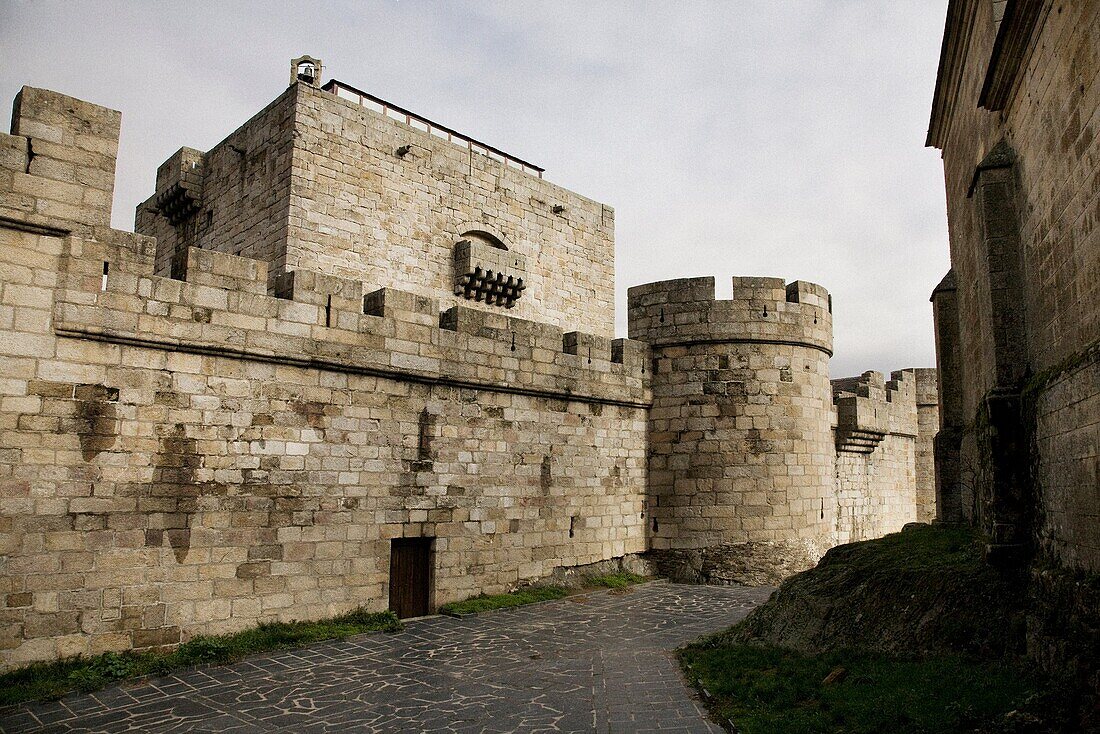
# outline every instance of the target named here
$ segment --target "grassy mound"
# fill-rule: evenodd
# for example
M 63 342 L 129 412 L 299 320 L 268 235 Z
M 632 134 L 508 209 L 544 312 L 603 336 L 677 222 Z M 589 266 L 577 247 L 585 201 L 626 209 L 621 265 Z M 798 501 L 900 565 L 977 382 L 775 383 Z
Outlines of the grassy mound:
M 687 676 L 704 690 L 713 717 L 743 734 L 806 734 L 878 732 L 925 734 L 955 732 L 1035 734 L 1090 731 L 1087 696 L 1070 679 L 1054 681 L 1023 661 L 1029 608 L 1027 570 L 1002 571 L 983 562 L 983 539 L 972 529 L 916 526 L 884 538 L 832 548 L 815 568 L 788 579 L 768 601 L 733 628 L 680 651 Z
M 728 642 L 774 645 L 811 653 L 848 649 L 907 654 L 934 652 L 970 654 L 989 659 L 1022 652 L 1025 642 L 1026 580 L 1020 571 L 1001 571 L 983 562 L 981 536 L 971 529 L 918 526 L 880 539 L 840 546 L 830 550 L 815 568 L 792 577 L 768 601 L 725 635 Z

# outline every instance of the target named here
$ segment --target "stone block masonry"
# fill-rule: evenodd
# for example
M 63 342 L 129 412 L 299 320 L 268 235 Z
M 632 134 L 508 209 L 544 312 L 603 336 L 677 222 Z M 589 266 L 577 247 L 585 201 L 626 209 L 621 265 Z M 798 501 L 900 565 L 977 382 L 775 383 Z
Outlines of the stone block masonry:
M 0 527 L 3 531 L 1 648 L 4 668 L 33 660 L 176 643 L 195 633 L 235 630 L 263 620 L 317 618 L 359 606 L 386 608 L 390 538 L 433 537 L 432 606 L 481 592 L 499 592 L 568 568 L 644 551 L 645 345 L 602 339 L 455 304 L 445 312 L 434 298 L 308 271 L 269 276 L 270 263 L 193 247 L 173 253 L 175 278 L 155 275 L 157 244 L 154 239 L 107 229 L 107 214 L 49 207 L 36 199 L 2 221 L 0 251 L 3 266 L 0 425 Z M 98 108 L 36 89 L 20 95 L 47 109 L 70 109 L 70 129 L 110 115 Z M 26 169 L 25 155 L 4 158 L 6 182 Z M 44 202 L 57 195 L 51 179 L 32 175 Z M 9 151 L 38 147 L 36 138 L 6 137 Z M 579 341 L 601 345 L 580 355 L 565 350 Z
M 61 219 L 82 230 L 110 226 L 115 165 L 122 113 L 46 90 L 25 86 L 15 100 L 10 135 L 0 133 L 0 216 L 34 224 L 50 225 Z
M 1019 559 L 1035 551 L 1046 562 L 1074 573 L 1100 573 L 1100 512 L 1098 508 L 1100 425 L 1097 394 L 1100 381 L 1100 167 L 1100 85 L 1100 65 L 1095 30 L 1100 24 L 1100 3 L 954 1 L 950 5 L 927 143 L 942 151 L 950 231 L 951 270 L 935 292 L 938 364 L 951 389 L 943 389 L 943 438 L 935 448 L 941 495 L 953 521 L 971 521 L 995 538 L 993 544 Z
M 320 618 L 361 606 L 377 610 L 390 606 L 394 539 L 428 542 L 427 607 L 652 552 L 674 577 L 716 583 L 771 583 L 811 563 L 834 542 L 888 531 L 917 513 L 913 443 L 918 421 L 909 371 L 857 393 L 851 418 L 834 405 L 827 372 L 831 341 L 831 299 L 819 285 L 768 278 L 737 278 L 732 301 L 715 301 L 712 278 L 658 283 L 631 290 L 630 339 L 612 339 L 612 210 L 503 165 L 297 82 L 257 116 L 207 154 L 184 148 L 159 168 L 156 194 L 138 210 L 139 235 L 108 228 L 119 114 L 45 90 L 23 89 L 12 130 L 0 142 L 0 668 L 71 655 L 172 645 L 195 634 L 237 630 L 263 621 Z M 882 447 L 858 455 L 859 471 L 837 459 L 837 437 L 880 430 Z M 484 275 L 466 298 L 464 274 Z
M 834 541 L 844 543 L 874 538 L 899 530 L 908 522 L 930 522 L 936 515 L 933 469 L 931 465 L 931 444 L 938 427 L 933 401 L 936 397 L 934 370 L 918 369 L 893 372 L 888 382 L 878 372 L 865 372 L 861 377 L 832 380 L 836 450 L 836 496 L 837 508 Z
M 628 369 L 605 353 L 582 358 L 564 352 L 562 331 L 455 306 L 451 328 L 440 328 L 438 304 L 415 294 L 381 290 L 381 315 L 363 315 L 363 298 L 332 298 L 336 278 L 295 273 L 287 300 L 266 295 L 265 263 L 191 249 L 183 282 L 151 275 L 154 242 L 133 235 L 108 242 L 3 229 L 3 253 L 9 262 L 49 251 L 56 266 L 28 272 L 58 278 L 56 289 L 43 291 L 41 331 L 14 332 L 4 342 L 3 513 L 11 522 L 5 530 L 6 631 L 1 643 L 8 664 L 60 655 L 174 643 L 196 631 L 225 632 L 266 620 L 323 617 L 360 605 L 386 608 L 390 538 L 434 537 L 433 606 L 483 592 L 500 592 L 553 571 L 644 551 L 645 392 L 637 356 Z M 622 354 L 636 353 L 641 346 L 620 342 Z
M 156 195 L 138 208 L 137 231 L 158 238 L 157 273 L 163 275 L 190 245 L 269 261 L 271 278 L 286 270 L 312 270 L 437 298 L 443 304 L 498 310 L 497 299 L 468 300 L 455 290 L 454 247 L 462 241 L 484 242 L 515 255 L 525 268 L 506 262 L 505 274 L 523 278 L 522 298 L 498 300 L 513 304 L 514 316 L 611 337 L 614 330 L 614 211 L 609 207 L 308 84 L 296 84 L 208 153 L 183 149 L 158 170 Z M 185 216 L 165 216 L 161 207 L 174 196 L 188 202 Z M 193 185 L 180 178 L 182 168 L 195 175 Z
M 1100 56 L 1096 30 L 1100 25 L 1100 2 L 950 0 L 926 144 L 942 152 L 950 239 L 951 268 L 933 292 L 942 428 L 935 444 L 937 491 L 945 520 L 973 523 L 988 536 L 987 557 L 992 562 L 1031 570 L 1028 654 L 1044 668 L 1066 679 L 1078 678 L 1083 690 L 1097 690 L 1096 630 L 1100 628 L 1093 581 L 1100 572 L 1100 188 Z
M 819 285 L 771 278 L 734 277 L 731 300 L 715 300 L 714 278 L 683 279 L 638 286 L 629 290 L 629 325 L 631 337 L 650 344 L 653 404 L 649 412 L 649 452 L 648 495 L 650 552 L 665 573 L 679 580 L 712 583 L 776 584 L 791 573 L 811 567 L 830 546 L 879 536 L 935 514 L 933 477 L 918 472 L 917 450 L 930 453 L 935 426 L 918 427 L 918 383 L 923 400 L 935 400 L 935 371 L 896 371 L 888 384 L 879 373 L 829 382 L 828 363 L 832 348 L 831 296 Z
M 917 522 L 929 522 L 935 520 L 937 516 L 934 452 L 934 442 L 939 431 L 940 419 L 937 370 L 930 368 L 919 368 L 914 370 L 916 382 L 917 426 L 917 439 L 915 447 L 915 459 Z
M 772 583 L 813 564 L 828 547 L 835 512 L 828 362 L 832 348 L 829 296 L 819 285 L 771 278 L 734 278 L 732 300 L 715 300 L 713 277 L 650 283 L 629 290 L 629 324 L 631 337 L 649 343 L 653 351 L 652 371 L 653 405 L 649 414 L 650 448 L 650 543 L 667 573 L 676 578 L 722 583 Z

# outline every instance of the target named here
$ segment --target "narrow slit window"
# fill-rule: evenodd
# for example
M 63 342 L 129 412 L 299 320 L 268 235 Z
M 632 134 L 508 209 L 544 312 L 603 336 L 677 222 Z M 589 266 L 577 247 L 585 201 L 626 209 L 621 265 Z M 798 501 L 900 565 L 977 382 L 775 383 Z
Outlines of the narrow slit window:
M 102 270 L 101 291 L 106 291 L 107 289 L 109 270 L 109 262 L 104 260 Z
M 329 294 L 327 297 L 325 308 L 325 326 L 330 328 L 331 324 L 331 314 L 332 298 Z

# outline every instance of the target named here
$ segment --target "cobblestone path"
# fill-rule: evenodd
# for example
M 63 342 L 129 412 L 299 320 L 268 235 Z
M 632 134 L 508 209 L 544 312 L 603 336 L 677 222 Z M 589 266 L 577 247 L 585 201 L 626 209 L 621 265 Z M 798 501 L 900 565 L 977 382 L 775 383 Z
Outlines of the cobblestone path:
M 766 598 L 771 590 L 681 585 L 656 582 L 619 591 L 601 591 L 551 602 L 464 618 L 432 617 L 409 621 L 404 633 L 367 635 L 256 657 L 231 665 L 190 670 L 47 703 L 0 709 L 0 732 L 237 732 L 285 734 L 391 732 L 720 732 L 688 690 L 669 651 L 699 636 L 729 626 Z

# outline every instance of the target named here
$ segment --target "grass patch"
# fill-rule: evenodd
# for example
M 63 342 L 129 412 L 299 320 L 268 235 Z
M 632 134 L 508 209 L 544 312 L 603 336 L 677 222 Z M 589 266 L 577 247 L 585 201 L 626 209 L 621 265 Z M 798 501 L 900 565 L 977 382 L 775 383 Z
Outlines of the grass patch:
M 494 595 L 482 595 L 461 601 L 448 603 L 440 607 L 439 611 L 444 614 L 459 615 L 477 613 L 499 609 L 515 607 L 537 602 L 563 598 L 570 592 L 563 586 L 533 586 L 520 589 L 511 593 Z
M 709 706 L 713 717 L 724 724 L 731 720 L 741 734 L 872 734 L 883 732 L 931 734 L 980 730 L 992 726 L 1009 712 L 1040 696 L 1045 684 L 1039 678 L 1014 666 L 945 654 L 910 659 L 880 654 L 842 651 L 810 656 L 781 648 L 719 643 L 711 641 L 689 646 L 679 652 L 688 677 L 710 692 Z M 822 682 L 839 668 L 845 669 L 833 683 Z
M 343 638 L 372 631 L 397 631 L 403 627 L 392 611 L 373 613 L 358 609 L 343 615 L 315 622 L 282 622 L 266 623 L 234 634 L 196 637 L 169 652 L 107 653 L 93 657 L 76 657 L 49 663 L 38 663 L 0 675 L 0 706 L 42 699 L 56 699 L 73 690 L 88 692 L 97 690 L 119 680 L 149 675 L 164 675 L 180 668 L 202 664 L 222 664 L 236 661 L 252 654 L 299 647 L 318 641 Z
M 912 528 L 877 539 L 835 547 L 827 553 L 828 560 L 814 570 L 819 575 L 843 571 L 862 576 L 870 574 L 888 575 L 929 571 L 980 571 L 984 569 L 983 552 L 984 539 L 975 529 L 964 527 L 927 526 Z
M 590 586 L 609 588 L 620 588 L 645 582 L 647 578 L 641 575 L 625 572 L 615 573 L 588 577 L 586 581 Z

